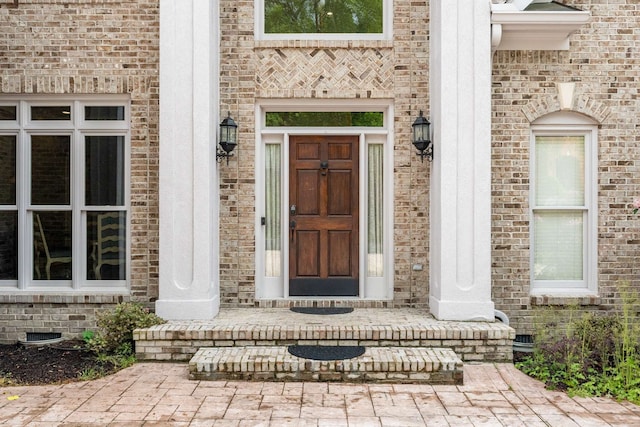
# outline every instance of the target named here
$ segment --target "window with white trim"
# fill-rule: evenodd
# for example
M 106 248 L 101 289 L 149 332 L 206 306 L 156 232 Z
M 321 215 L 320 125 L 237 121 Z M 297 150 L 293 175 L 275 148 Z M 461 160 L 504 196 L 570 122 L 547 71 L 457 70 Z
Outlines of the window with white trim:
M 595 294 L 597 290 L 597 205 L 596 189 L 597 181 L 597 127 L 590 119 L 574 113 L 556 113 L 537 120 L 532 127 L 532 156 L 530 201 L 531 217 L 531 293 L 536 294 Z
M 298 40 L 305 39 L 328 40 L 374 40 L 389 39 L 391 32 L 392 1 L 378 0 L 256 0 L 256 35 L 258 39 L 293 39 Z
M 115 290 L 126 290 L 129 260 L 128 228 L 129 172 L 129 99 L 121 96 L 88 98 L 50 97 L 0 98 L 0 289 L 32 291 Z

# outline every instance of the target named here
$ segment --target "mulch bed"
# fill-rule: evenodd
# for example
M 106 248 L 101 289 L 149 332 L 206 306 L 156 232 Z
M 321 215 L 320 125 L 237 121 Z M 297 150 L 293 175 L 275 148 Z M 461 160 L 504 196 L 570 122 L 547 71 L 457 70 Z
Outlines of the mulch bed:
M 100 362 L 93 353 L 83 348 L 83 341 L 64 341 L 59 343 L 41 346 L 16 344 L 12 345 L 0 345 L 0 386 L 13 385 L 35 385 L 65 383 L 80 380 L 80 375 L 84 372 L 99 372 L 108 373 L 114 370 L 113 364 Z

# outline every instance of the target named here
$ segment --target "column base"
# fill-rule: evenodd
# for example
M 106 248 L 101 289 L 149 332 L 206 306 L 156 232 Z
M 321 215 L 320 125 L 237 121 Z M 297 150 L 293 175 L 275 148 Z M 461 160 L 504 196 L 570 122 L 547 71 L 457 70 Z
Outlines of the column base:
M 219 313 L 220 305 L 219 296 L 205 300 L 169 300 L 165 299 L 156 301 L 156 314 L 166 320 L 204 320 L 213 319 Z
M 468 302 L 454 301 L 447 301 L 439 300 L 432 296 L 430 298 L 430 312 L 437 320 L 464 321 L 482 321 L 495 322 L 495 307 L 493 301 L 487 301 L 483 302 L 479 301 Z

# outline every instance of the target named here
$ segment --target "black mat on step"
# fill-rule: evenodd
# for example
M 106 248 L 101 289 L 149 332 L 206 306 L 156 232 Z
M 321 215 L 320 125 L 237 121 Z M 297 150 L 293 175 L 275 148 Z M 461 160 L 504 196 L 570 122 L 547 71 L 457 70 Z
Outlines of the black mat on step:
M 325 361 L 332 360 L 341 360 L 354 358 L 362 355 L 365 351 L 365 347 L 361 346 L 324 346 L 302 345 L 288 346 L 289 353 L 295 356 L 302 358 L 314 360 L 321 360 Z
M 291 307 L 290 310 L 297 313 L 307 314 L 324 315 L 344 314 L 353 312 L 353 308 L 349 307 Z

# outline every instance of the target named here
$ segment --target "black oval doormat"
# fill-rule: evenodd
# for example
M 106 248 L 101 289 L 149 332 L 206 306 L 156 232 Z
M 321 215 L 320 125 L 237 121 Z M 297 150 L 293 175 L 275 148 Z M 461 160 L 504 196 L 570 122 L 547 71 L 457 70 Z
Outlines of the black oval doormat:
M 297 313 L 307 314 L 324 315 L 345 314 L 353 312 L 353 307 L 291 307 L 290 310 Z
M 294 345 L 288 347 L 289 353 L 295 356 L 306 359 L 327 361 L 330 360 L 341 360 L 354 358 L 362 355 L 365 351 L 365 347 L 361 346 L 324 346 L 302 345 Z

